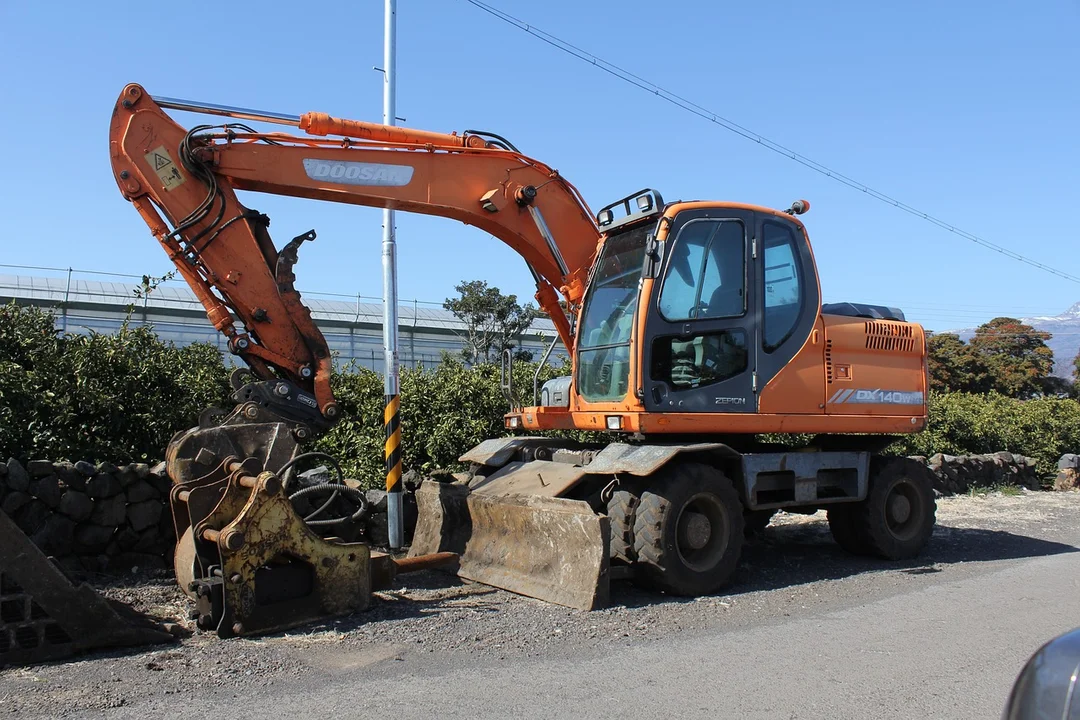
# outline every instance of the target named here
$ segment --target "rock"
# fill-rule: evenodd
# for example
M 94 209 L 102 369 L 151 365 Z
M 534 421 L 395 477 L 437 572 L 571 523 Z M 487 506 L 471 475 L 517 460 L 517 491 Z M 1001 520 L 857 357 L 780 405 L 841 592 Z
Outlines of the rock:
M 39 500 L 33 499 L 28 503 L 19 508 L 14 514 L 12 518 L 21 530 L 28 536 L 32 536 L 43 528 L 48 517 L 52 514 L 48 506 Z
M 138 542 L 139 538 L 138 533 L 134 531 L 131 527 L 125 526 L 118 531 L 115 540 L 120 549 L 124 551 L 133 549 Z
M 371 489 L 366 492 L 366 496 L 370 506 L 370 513 L 387 513 L 387 491 L 379 489 Z
M 125 490 L 125 494 L 129 503 L 137 503 L 152 499 L 160 501 L 161 499 L 157 489 L 147 481 L 138 479 L 135 482 L 127 486 Z
M 94 503 L 86 494 L 77 490 L 66 490 L 60 500 L 59 511 L 77 522 L 88 520 L 94 509 Z
M 0 481 L 6 480 L 8 472 L 7 465 L 3 463 L 0 463 Z
M 69 462 L 60 462 L 53 464 L 54 471 L 61 481 L 67 488 L 81 491 L 85 490 L 87 477 L 82 473 L 78 471 L 75 465 Z
M 56 558 L 56 564 L 65 574 L 68 578 L 74 580 L 80 577 L 84 573 L 84 568 L 79 558 L 75 555 L 70 554 Z
M 120 482 L 114 474 L 99 473 L 91 477 L 87 484 L 87 494 L 94 500 L 113 497 L 121 493 L 123 488 Z
M 166 469 L 166 465 L 164 462 L 160 462 L 155 465 L 151 467 L 149 471 L 150 475 L 163 477 L 167 476 Z
M 331 477 L 329 469 L 325 466 L 320 466 L 303 472 L 297 475 L 297 480 L 299 483 L 299 487 L 307 487 L 313 485 L 326 483 L 330 481 Z
M 110 558 L 108 568 L 111 572 L 124 573 L 134 573 L 166 569 L 166 563 L 160 555 L 155 554 L 132 552 L 124 552 Z
M 163 542 L 167 544 L 170 548 L 176 544 L 176 536 L 173 517 L 168 508 L 164 508 L 158 524 L 159 535 Z M 169 553 L 171 557 L 171 548 Z
M 123 523 L 127 515 L 127 506 L 126 499 L 123 494 L 96 500 L 90 519 L 92 523 L 106 527 L 115 528 Z
M 135 463 L 133 466 L 135 472 L 139 479 L 146 479 L 151 473 L 151 469 L 149 465 L 145 463 Z M 164 470 L 161 474 L 165 475 Z
M 93 554 L 91 555 L 84 555 L 79 557 L 80 564 L 85 572 L 89 573 L 98 574 L 104 572 L 107 567 L 108 559 L 106 555 Z M 78 539 L 76 536 L 76 544 L 78 544 Z
M 1067 467 L 1059 471 L 1055 480 L 1053 488 L 1056 491 L 1066 491 L 1080 489 L 1080 470 Z
M 131 526 L 137 533 L 158 524 L 164 508 L 164 503 L 159 499 L 150 499 L 130 505 L 127 509 L 127 515 L 128 521 Z
M 59 478 L 52 473 L 31 482 L 31 493 L 36 497 L 44 502 L 50 509 L 55 509 L 59 507 L 63 493 Z
M 115 473 L 125 489 L 140 479 L 137 473 L 136 473 L 134 464 L 129 464 L 122 467 Z
M 30 479 L 29 475 L 20 463 L 13 458 L 9 458 L 7 462 L 7 473 L 6 484 L 9 489 L 22 492 L 28 492 Z
M 85 461 L 79 461 L 74 464 L 75 469 L 87 478 L 91 477 L 97 473 L 96 467 L 92 463 Z
M 43 477 L 53 473 L 53 466 L 51 462 L 47 460 L 32 460 L 27 463 L 26 468 L 31 478 Z
M 12 491 L 6 495 L 0 508 L 9 516 L 13 516 L 20 508 L 33 501 L 33 497 L 28 492 Z
M 182 639 L 189 637 L 194 633 L 188 630 L 178 623 L 172 622 L 166 622 L 161 625 L 162 629 L 177 638 Z
M 115 464 L 108 462 L 101 462 L 96 465 L 95 470 L 97 474 L 116 474 L 119 468 Z
M 1059 470 L 1070 469 L 1080 469 L 1080 455 L 1070 453 L 1062 455 L 1058 462 L 1057 466 Z
M 64 556 L 72 554 L 72 550 L 75 526 L 75 522 L 59 513 L 52 513 L 46 520 L 43 527 L 30 538 L 45 554 L 55 556 Z
M 164 498 L 168 498 L 172 487 L 172 483 L 169 477 L 164 474 L 159 475 L 151 473 L 146 479 L 149 484 L 156 489 L 160 496 Z
M 162 540 L 161 536 L 156 527 L 151 527 L 143 531 L 140 535 L 139 539 L 134 548 L 135 552 L 163 555 L 167 552 L 171 551 L 171 546 Z
M 115 528 L 101 526 L 88 523 L 83 523 L 76 526 L 74 534 L 74 544 L 73 548 L 77 555 L 95 555 L 102 552 L 108 545 L 115 532 Z M 102 568 L 99 563 L 94 569 L 86 568 L 92 572 L 100 572 Z
M 370 514 L 366 520 L 366 531 L 368 542 L 372 545 L 380 547 L 386 547 L 389 545 L 388 526 L 388 519 L 386 513 Z

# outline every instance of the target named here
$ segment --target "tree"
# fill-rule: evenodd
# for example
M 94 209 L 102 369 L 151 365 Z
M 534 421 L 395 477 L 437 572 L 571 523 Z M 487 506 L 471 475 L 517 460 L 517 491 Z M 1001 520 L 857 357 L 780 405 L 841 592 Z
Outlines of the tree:
M 1051 389 L 1049 379 L 1053 370 L 1053 351 L 1045 344 L 1053 335 L 1038 330 L 1013 318 L 999 317 L 978 327 L 969 344 L 988 369 L 992 388 L 1003 394 L 1017 398 L 1028 398 L 1042 394 Z
M 504 350 L 514 348 L 517 338 L 528 329 L 539 313 L 531 303 L 519 304 L 516 295 L 503 295 L 498 287 L 489 287 L 486 281 L 475 280 L 460 283 L 456 287 L 459 297 L 446 299 L 443 306 L 465 324 L 465 345 L 461 354 L 468 363 L 481 363 L 497 361 Z M 519 350 L 515 354 L 516 359 L 531 360 L 531 352 Z
M 989 371 L 981 355 L 961 340 L 957 334 L 934 334 L 927 340 L 928 365 L 931 389 L 940 392 L 962 392 L 979 393 L 986 392 L 990 386 Z
M 1073 363 L 1074 364 L 1073 377 L 1076 383 L 1080 385 L 1080 353 L 1078 353 Z

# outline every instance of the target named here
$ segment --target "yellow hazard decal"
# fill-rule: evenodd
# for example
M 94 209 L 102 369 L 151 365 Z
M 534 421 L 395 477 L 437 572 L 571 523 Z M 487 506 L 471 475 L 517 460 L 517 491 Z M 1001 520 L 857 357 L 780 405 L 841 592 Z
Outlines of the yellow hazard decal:
M 162 145 L 146 154 L 144 157 L 161 181 L 166 191 L 170 191 L 184 183 L 185 179 L 175 164 L 166 148 Z

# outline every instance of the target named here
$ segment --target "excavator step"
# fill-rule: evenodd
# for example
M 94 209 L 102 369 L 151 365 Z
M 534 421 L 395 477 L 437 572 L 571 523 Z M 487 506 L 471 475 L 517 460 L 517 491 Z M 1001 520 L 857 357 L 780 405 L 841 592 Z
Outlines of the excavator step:
M 87 585 L 76 585 L 47 557 L 41 552 L 4 512 L 0 511 L 0 666 L 27 664 L 63 658 L 81 651 L 99 648 L 132 646 L 176 641 L 174 637 L 125 606 L 106 600 Z

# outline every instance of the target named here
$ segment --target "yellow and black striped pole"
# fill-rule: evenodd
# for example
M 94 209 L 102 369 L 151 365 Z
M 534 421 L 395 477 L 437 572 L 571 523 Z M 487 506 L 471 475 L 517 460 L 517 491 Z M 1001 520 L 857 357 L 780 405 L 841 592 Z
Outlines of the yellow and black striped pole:
M 402 503 L 402 467 L 401 452 L 400 401 L 399 394 L 386 395 L 384 411 L 386 483 L 388 518 L 388 531 L 391 548 L 398 549 L 404 546 L 402 519 L 403 508 Z

